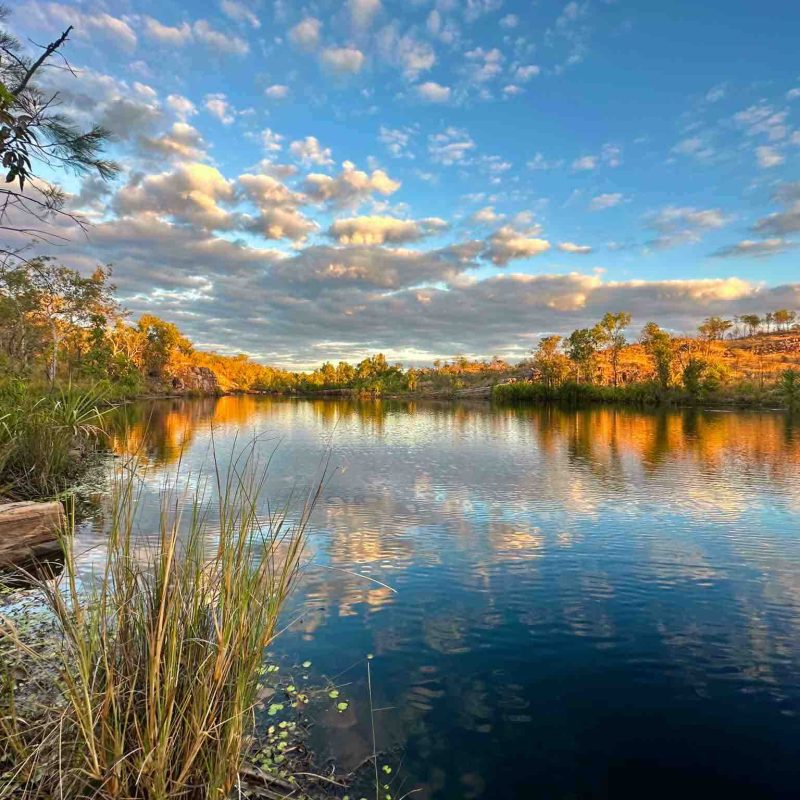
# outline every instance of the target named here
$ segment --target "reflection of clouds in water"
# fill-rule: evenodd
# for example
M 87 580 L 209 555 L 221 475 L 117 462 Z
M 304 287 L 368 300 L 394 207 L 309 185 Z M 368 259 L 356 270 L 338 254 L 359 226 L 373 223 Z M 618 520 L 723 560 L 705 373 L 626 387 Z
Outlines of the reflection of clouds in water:
M 241 443 L 254 433 L 262 436 L 265 457 L 277 443 L 269 489 L 276 503 L 313 480 L 328 441 L 332 447 L 332 473 L 312 521 L 310 548 L 315 558 L 304 574 L 295 634 L 340 663 L 374 651 L 398 667 L 387 679 L 385 705 L 401 706 L 381 723 L 388 742 L 403 742 L 411 730 L 420 754 L 449 747 L 434 719 L 445 708 L 465 731 L 496 735 L 499 724 L 531 724 L 530 691 L 520 680 L 536 670 L 561 668 L 580 646 L 645 680 L 679 678 L 696 693 L 711 696 L 730 684 L 742 693 L 763 691 L 782 708 L 797 696 L 800 637 L 800 431 L 779 414 L 645 413 L 603 408 L 574 412 L 543 408 L 494 409 L 489 406 L 333 400 L 307 402 L 250 397 L 228 397 L 215 400 L 166 402 L 128 409 L 127 432 L 114 439 L 117 452 L 139 448 L 152 468 L 145 497 L 150 503 L 165 472 L 174 470 L 179 454 L 197 477 L 208 462 L 212 428 L 223 461 L 238 431 Z M 337 719 L 342 747 L 355 754 L 366 742 L 364 719 Z M 495 682 L 471 673 L 500 663 L 514 663 L 518 671 Z M 429 787 L 445 781 L 434 762 L 424 772 Z M 464 775 L 463 792 L 481 781 L 478 773 Z M 100 525 L 84 538 L 103 541 Z

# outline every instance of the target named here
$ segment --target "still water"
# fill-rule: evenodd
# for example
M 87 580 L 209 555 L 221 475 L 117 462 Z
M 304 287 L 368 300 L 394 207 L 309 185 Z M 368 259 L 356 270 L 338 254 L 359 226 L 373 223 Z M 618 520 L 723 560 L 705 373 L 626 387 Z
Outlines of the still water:
M 366 659 L 369 653 L 377 747 L 387 753 L 394 797 L 417 787 L 416 798 L 529 798 L 704 796 L 790 797 L 800 791 L 800 429 L 781 414 L 692 412 L 642 413 L 619 410 L 498 409 L 485 404 L 466 405 L 225 397 L 218 400 L 162 401 L 128 410 L 128 430 L 116 441 L 119 452 L 139 448 L 150 467 L 141 502 L 156 514 L 158 487 L 178 462 L 200 482 L 209 465 L 212 432 L 219 461 L 255 434 L 265 457 L 276 448 L 267 489 L 276 500 L 314 483 L 330 445 L 328 480 L 313 517 L 307 568 L 287 619 L 299 618 L 279 641 L 276 656 L 291 664 L 311 660 L 311 679 L 334 678 L 350 702 L 346 713 L 322 712 L 314 732 L 315 747 L 347 770 L 372 752 Z M 81 545 L 96 545 L 103 533 L 98 524 L 83 531 Z M 103 558 L 96 547 L 86 559 Z

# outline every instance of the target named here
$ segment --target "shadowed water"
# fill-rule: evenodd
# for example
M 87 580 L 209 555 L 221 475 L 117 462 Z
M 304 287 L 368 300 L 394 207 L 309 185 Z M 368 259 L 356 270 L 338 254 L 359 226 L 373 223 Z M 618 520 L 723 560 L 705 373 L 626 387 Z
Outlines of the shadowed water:
M 115 447 L 120 452 L 138 449 L 151 468 L 143 490 L 143 536 L 157 517 L 157 491 L 180 457 L 198 485 L 208 471 L 212 431 L 219 462 L 257 433 L 264 458 L 275 450 L 267 489 L 277 502 L 315 482 L 329 441 L 332 453 L 327 484 L 313 518 L 312 558 L 287 619 L 300 618 L 277 645 L 288 661 L 311 660 L 315 676 L 339 676 L 350 703 L 346 713 L 326 712 L 315 731 L 315 745 L 345 768 L 361 762 L 372 749 L 365 657 L 370 653 L 378 749 L 387 751 L 394 797 L 418 786 L 417 798 L 642 797 L 722 793 L 758 797 L 796 796 L 800 775 L 800 429 L 781 414 L 692 412 L 642 413 L 619 410 L 499 409 L 484 405 L 279 400 L 228 396 L 219 400 L 163 401 L 128 408 Z M 82 547 L 102 542 L 101 521 L 81 532 Z M 99 546 L 84 561 L 103 559 Z

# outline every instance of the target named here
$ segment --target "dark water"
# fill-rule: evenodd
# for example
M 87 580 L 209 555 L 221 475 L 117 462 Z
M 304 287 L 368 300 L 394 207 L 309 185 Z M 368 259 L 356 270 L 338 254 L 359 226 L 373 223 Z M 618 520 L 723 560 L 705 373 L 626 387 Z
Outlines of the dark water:
M 290 401 L 245 397 L 159 403 L 132 409 L 133 428 L 116 443 L 120 451 L 141 445 L 152 468 L 142 501 L 155 512 L 157 487 L 180 456 L 197 481 L 208 464 L 212 425 L 219 459 L 255 432 L 265 453 L 279 441 L 269 489 L 276 498 L 315 480 L 326 442 L 332 442 L 332 474 L 313 519 L 312 560 L 289 616 L 303 616 L 279 642 L 287 660 L 311 660 L 314 676 L 336 676 L 351 703 L 346 713 L 324 713 L 315 732 L 316 745 L 346 768 L 366 758 L 372 750 L 365 660 L 370 660 L 378 748 L 389 752 L 393 796 L 418 787 L 417 798 L 527 798 L 709 796 L 791 797 L 800 789 L 800 432 L 783 414 L 688 412 L 651 414 L 605 409 L 575 412 L 448 405 Z

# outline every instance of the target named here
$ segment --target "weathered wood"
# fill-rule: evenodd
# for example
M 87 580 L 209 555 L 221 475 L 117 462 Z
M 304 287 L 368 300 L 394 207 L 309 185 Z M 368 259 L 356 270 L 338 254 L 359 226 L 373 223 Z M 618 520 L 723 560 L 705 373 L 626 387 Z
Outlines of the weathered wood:
M 63 529 L 65 522 L 63 508 L 60 502 L 19 502 L 15 503 L 0 504 L 0 566 L 6 566 L 25 563 L 35 559 L 38 554 L 52 554 L 57 540 L 59 530 Z

